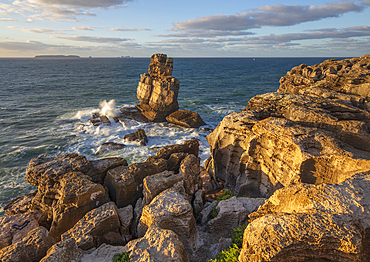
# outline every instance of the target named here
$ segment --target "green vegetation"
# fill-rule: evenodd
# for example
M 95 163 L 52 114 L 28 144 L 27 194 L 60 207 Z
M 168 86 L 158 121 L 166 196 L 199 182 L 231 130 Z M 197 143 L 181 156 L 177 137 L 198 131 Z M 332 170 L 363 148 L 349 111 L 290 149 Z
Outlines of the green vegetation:
M 118 254 L 115 254 L 113 261 L 114 262 L 128 262 L 130 261 L 129 256 L 130 255 L 126 252 L 122 252 L 121 254 L 117 253 Z
M 229 248 L 223 251 L 218 254 L 217 255 L 215 259 L 211 259 L 210 262 L 239 262 L 238 258 L 240 254 L 240 251 L 242 247 L 243 240 L 243 236 L 246 225 L 242 225 L 235 229 L 232 236 L 232 242 Z
M 226 191 L 223 191 L 221 195 L 217 198 L 217 202 L 216 206 L 212 209 L 211 214 L 211 215 L 213 218 L 217 217 L 218 213 L 216 208 L 220 201 L 229 199 L 235 195 L 229 190 L 224 190 Z

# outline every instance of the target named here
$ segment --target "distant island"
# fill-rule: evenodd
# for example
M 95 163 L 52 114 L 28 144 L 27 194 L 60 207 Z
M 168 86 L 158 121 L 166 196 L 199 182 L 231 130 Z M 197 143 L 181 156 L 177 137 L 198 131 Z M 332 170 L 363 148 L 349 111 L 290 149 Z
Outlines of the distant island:
M 37 59 L 79 59 L 82 57 L 75 55 L 38 55 L 33 58 Z

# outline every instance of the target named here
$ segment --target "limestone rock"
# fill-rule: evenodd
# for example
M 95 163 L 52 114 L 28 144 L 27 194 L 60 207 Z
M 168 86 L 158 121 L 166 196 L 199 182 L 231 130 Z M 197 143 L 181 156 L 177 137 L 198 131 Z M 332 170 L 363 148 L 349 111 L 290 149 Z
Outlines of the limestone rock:
M 308 66 L 305 64 L 295 67 L 280 79 L 280 87 L 278 91 L 289 92 L 303 94 L 330 99 L 343 103 L 369 110 L 370 106 L 369 98 L 370 96 L 370 55 L 366 55 L 361 57 L 341 60 L 331 59 L 325 61 L 317 65 Z
M 42 227 L 38 227 L 29 232 L 23 239 L 15 243 L 0 250 L 0 260 L 4 262 L 16 262 L 35 261 L 39 261 L 46 255 L 47 251 L 51 246 L 55 244 L 54 240 L 50 237 L 46 228 Z
M 114 258 L 115 254 L 119 253 L 120 254 L 126 250 L 125 247 L 121 246 L 112 246 L 104 243 L 90 253 L 85 253 L 81 255 L 80 261 L 75 261 L 78 262 L 112 262 Z M 132 260 L 129 261 L 132 262 Z
M 208 222 L 207 229 L 212 232 L 217 232 L 221 235 L 224 234 L 230 234 L 233 229 L 237 228 L 241 225 L 246 223 L 248 218 L 249 213 L 242 203 L 234 196 L 234 197 L 226 200 L 220 201 L 216 208 L 218 213 L 217 217 Z
M 268 197 L 277 189 L 290 184 L 302 182 L 315 184 L 326 183 L 337 183 L 345 180 L 352 171 L 370 168 L 370 137 L 369 133 L 370 115 L 367 111 L 323 98 L 286 93 L 268 93 L 251 99 L 246 109 L 238 113 L 234 113 L 225 117 L 215 130 L 207 137 L 212 155 L 212 159 L 208 165 L 210 170 L 214 170 L 216 177 L 235 193 L 252 197 Z
M 0 217 L 0 249 L 12 245 L 26 237 L 29 232 L 34 229 L 39 227 L 38 219 L 43 215 L 38 212 L 34 211 L 32 212 L 22 213 L 20 214 L 9 216 Z
M 71 238 L 64 241 L 61 241 L 53 245 L 47 252 L 47 255 L 39 262 L 68 262 L 72 261 L 79 262 L 82 255 L 82 253 L 80 249 L 79 250 L 75 240 L 75 239 Z
M 134 205 L 141 196 L 142 192 L 142 187 L 143 179 L 147 176 L 162 172 L 166 169 L 166 161 L 162 159 L 156 159 L 150 162 L 137 163 L 127 166 L 122 166 L 109 170 L 107 173 L 104 183 L 109 189 L 110 196 L 112 200 L 116 203 L 119 208 L 129 205 Z
M 100 155 L 109 153 L 113 151 L 119 150 L 125 147 L 125 145 L 120 143 L 110 142 L 106 142 L 99 146 L 99 147 L 95 153 L 96 155 Z
M 78 247 L 84 250 L 89 249 L 93 247 L 97 247 L 103 243 L 113 244 L 118 245 L 123 245 L 124 242 L 121 236 L 120 231 L 121 226 L 117 208 L 113 202 L 109 202 L 89 212 L 81 219 L 69 230 L 62 235 L 62 240 L 64 241 L 71 238 L 75 239 Z
M 4 207 L 4 210 L 8 216 L 24 213 L 31 211 L 32 207 L 32 201 L 35 196 L 37 192 L 38 191 L 35 191 L 27 195 L 19 197 L 15 199 L 9 203 Z
M 151 61 L 149 67 L 149 74 L 142 74 L 137 90 L 137 97 L 140 103 L 138 107 L 142 112 L 143 115 L 153 122 L 163 122 L 167 116 L 178 109 L 178 104 L 177 99 L 179 88 L 179 80 L 171 76 L 173 65 L 173 59 L 168 57 L 163 54 L 156 54 L 151 57 Z
M 198 232 L 196 226 L 192 208 L 188 200 L 184 189 L 182 186 L 178 185 L 164 191 L 154 198 L 149 205 L 144 206 L 138 227 L 138 232 L 139 236 L 143 236 L 147 229 L 152 225 L 154 225 L 163 229 L 169 229 L 176 233 L 182 241 L 186 250 L 191 253 L 197 248 L 198 242 Z
M 149 205 L 152 200 L 156 196 L 163 191 L 171 187 L 175 184 L 183 179 L 183 176 L 180 174 L 174 174 L 173 172 L 169 171 L 165 171 L 160 173 L 145 177 L 143 181 L 143 193 L 144 197 L 143 201 L 143 205 Z
M 266 198 L 255 198 L 243 197 L 239 197 L 236 199 L 240 202 L 241 202 L 248 212 L 248 213 L 252 213 L 258 209 L 261 205 L 263 205 L 266 200 Z
M 250 215 L 251 220 L 244 233 L 243 244 L 239 261 L 360 261 L 368 261 L 370 257 L 369 247 L 370 203 L 369 193 L 370 187 L 370 171 L 358 173 L 338 184 L 323 184 L 319 185 L 297 184 L 277 190 L 258 210 Z
M 130 240 L 132 239 L 132 236 L 130 232 L 130 227 L 131 227 L 134 216 L 134 210 L 131 204 L 125 207 L 118 209 L 118 214 L 121 224 L 121 229 L 120 231 L 125 244 Z
M 202 190 L 204 190 L 205 194 L 207 194 L 217 188 L 214 186 L 214 182 L 212 179 L 212 178 L 208 172 L 204 167 L 200 166 L 200 172 L 199 176 L 201 181 L 201 186 Z
M 167 121 L 176 125 L 177 125 L 189 128 L 198 128 L 201 126 L 206 125 L 206 124 L 202 119 L 198 113 L 185 110 L 179 110 L 172 113 L 168 116 L 166 118 Z
M 211 213 L 213 209 L 214 208 L 215 208 L 217 204 L 217 200 L 212 201 L 214 202 L 208 203 L 206 204 L 203 209 L 200 213 L 198 219 L 199 222 L 200 220 L 201 225 L 206 225 L 207 222 L 211 219 L 212 219 Z
M 85 174 L 91 177 L 93 182 L 103 184 L 105 177 L 107 171 L 116 167 L 121 166 L 128 166 L 127 162 L 124 158 L 116 157 L 108 157 L 110 158 L 106 158 L 95 160 L 90 160 L 91 166 L 90 170 Z
M 181 240 L 177 234 L 170 230 L 166 229 L 162 229 L 153 225 L 151 225 L 143 237 L 135 240 L 130 241 L 124 248 L 124 251 L 128 252 L 130 257 L 131 262 L 159 261 L 174 262 L 188 262 L 187 254 L 186 254 L 184 246 Z
M 138 236 L 138 232 L 137 227 L 139 223 L 142 214 L 143 206 L 143 199 L 141 198 L 139 198 L 136 203 L 134 209 L 134 215 L 130 230 L 131 234 L 134 238 L 137 238 Z
M 192 205 L 193 205 L 193 209 L 195 218 L 199 218 L 198 217 L 200 213 L 203 209 L 204 205 L 204 196 L 205 198 L 204 190 L 200 189 L 194 194 L 194 199 Z
M 190 154 L 181 162 L 180 171 L 184 179 L 184 184 L 185 190 L 187 194 L 192 195 L 199 189 L 202 187 L 201 182 L 199 174 L 200 174 L 200 158 L 195 156 L 195 155 Z
M 143 145 L 144 146 L 148 143 L 148 139 L 144 130 L 142 129 L 138 129 L 136 132 L 132 133 L 129 134 L 124 136 L 124 139 L 128 141 L 136 141 L 139 145 Z

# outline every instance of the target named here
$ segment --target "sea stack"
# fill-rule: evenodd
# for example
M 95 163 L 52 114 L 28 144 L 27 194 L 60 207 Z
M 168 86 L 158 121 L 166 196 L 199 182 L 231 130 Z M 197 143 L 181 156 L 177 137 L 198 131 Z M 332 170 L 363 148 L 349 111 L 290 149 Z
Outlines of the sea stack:
M 172 77 L 173 63 L 173 58 L 167 58 L 167 54 L 154 54 L 151 58 L 148 73 L 141 74 L 141 79 L 138 85 L 137 92 L 137 97 L 140 103 L 138 107 L 142 112 L 143 115 L 153 122 L 162 122 L 166 121 L 166 117 L 179 109 L 177 99 L 180 81 L 176 78 Z

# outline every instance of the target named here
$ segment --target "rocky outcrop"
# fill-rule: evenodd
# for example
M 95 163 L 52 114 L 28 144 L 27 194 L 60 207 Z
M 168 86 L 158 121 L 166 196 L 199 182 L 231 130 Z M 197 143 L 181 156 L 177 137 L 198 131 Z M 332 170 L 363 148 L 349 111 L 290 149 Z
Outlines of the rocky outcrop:
M 156 54 L 151 57 L 148 73 L 142 74 L 137 90 L 137 97 L 140 103 L 138 107 L 142 112 L 143 115 L 153 122 L 163 122 L 167 116 L 178 109 L 178 104 L 177 99 L 179 88 L 179 80 L 171 76 L 173 68 L 173 59 L 168 57 L 164 54 Z
M 277 91 L 288 92 L 326 98 L 334 100 L 349 105 L 353 105 L 368 110 L 370 109 L 370 55 L 366 55 L 362 57 L 347 59 L 339 61 L 335 59 L 329 59 L 320 64 L 309 66 L 305 64 L 295 67 L 280 79 L 280 87 Z
M 97 155 L 107 154 L 112 152 L 113 151 L 119 150 L 125 147 L 125 145 L 120 143 L 111 142 L 107 142 L 100 145 L 95 153 Z
M 39 262 L 68 262 L 72 261 L 79 262 L 81 261 L 80 258 L 82 256 L 82 252 L 78 247 L 74 238 L 70 238 L 64 241 L 61 241 L 52 246 L 47 252 L 47 255 Z
M 55 244 L 54 240 L 50 237 L 48 232 L 46 228 L 42 227 L 37 227 L 29 232 L 23 239 L 15 243 L 0 250 L 0 260 L 3 262 L 14 262 L 35 261 L 39 261 L 46 255 L 47 251 L 51 246 Z
M 278 190 L 257 211 L 250 215 L 251 221 L 244 232 L 243 245 L 239 259 L 243 262 L 248 261 L 369 261 L 370 257 L 370 227 L 370 201 L 368 193 L 370 189 L 370 171 L 356 174 L 343 182 L 334 185 L 328 184 L 315 185 L 299 184 Z
M 144 130 L 142 129 L 138 129 L 136 132 L 132 133 L 129 134 L 124 136 L 124 139 L 128 141 L 132 141 L 136 142 L 140 145 L 141 145 L 145 146 L 148 142 L 148 139 Z
M 198 231 L 196 226 L 192 207 L 187 198 L 188 197 L 183 186 L 178 184 L 173 187 L 164 191 L 154 198 L 149 205 L 144 206 L 138 227 L 138 232 L 139 236 L 143 236 L 149 227 L 153 225 L 163 229 L 169 229 L 176 233 L 182 241 L 186 250 L 192 253 L 197 248 L 198 242 Z
M 28 212 L 31 210 L 32 204 L 32 200 L 35 196 L 37 192 L 38 191 L 35 191 L 31 193 L 24 196 L 19 197 L 15 199 L 9 203 L 4 207 L 4 210 L 8 216 L 24 213 Z
M 75 239 L 78 247 L 84 250 L 99 246 L 103 243 L 106 243 L 116 245 L 123 245 L 124 241 L 120 233 L 121 223 L 118 215 L 118 211 L 116 206 L 113 202 L 109 202 L 89 212 L 81 219 L 69 230 L 62 235 L 62 240 L 64 241 L 71 238 Z
M 194 195 L 195 192 L 199 189 L 201 189 L 202 183 L 199 175 L 200 173 L 200 158 L 192 154 L 190 154 L 184 158 L 181 163 L 180 168 L 180 173 L 182 174 L 184 181 L 184 185 L 186 193 L 190 196 Z
M 93 125 L 94 126 L 98 126 L 102 125 L 111 126 L 111 123 L 107 116 L 104 115 L 98 112 L 93 114 L 91 120 L 90 118 L 89 123 Z
M 166 118 L 167 121 L 176 125 L 177 125 L 189 128 L 198 128 L 201 126 L 206 125 L 206 124 L 202 119 L 198 113 L 185 110 L 179 110 L 177 111 L 172 113 L 168 116 Z
M 157 227 L 155 225 L 151 225 L 143 237 L 136 240 L 131 241 L 124 247 L 124 251 L 129 253 L 130 261 L 133 262 L 155 261 L 182 262 L 188 262 L 187 254 L 186 254 L 184 246 L 181 240 L 177 234 L 170 230 Z
M 346 179 L 353 171 L 370 168 L 370 137 L 369 133 L 370 115 L 367 111 L 323 98 L 287 93 L 269 93 L 255 97 L 250 100 L 247 108 L 241 112 L 226 116 L 216 129 L 207 138 L 210 145 L 212 156 L 210 172 L 214 172 L 217 178 L 225 183 L 225 185 L 239 195 L 247 195 L 253 197 L 268 197 L 277 189 L 293 183 L 310 183 L 314 184 L 327 183 L 338 183 Z

